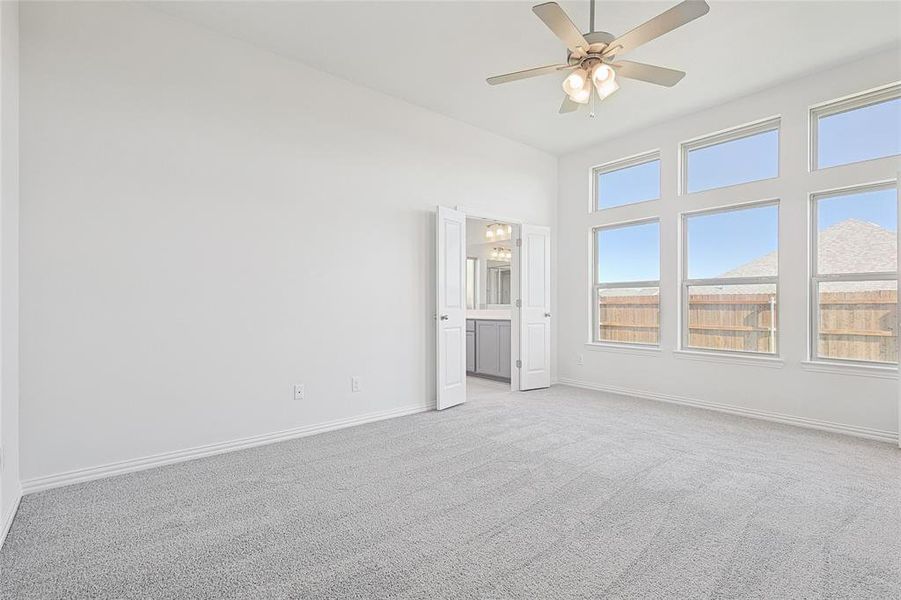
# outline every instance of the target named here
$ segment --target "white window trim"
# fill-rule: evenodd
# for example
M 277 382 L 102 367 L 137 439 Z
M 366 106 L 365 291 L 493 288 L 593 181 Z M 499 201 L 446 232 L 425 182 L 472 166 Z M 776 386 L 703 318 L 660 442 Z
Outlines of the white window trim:
M 901 98 L 901 82 L 896 82 L 840 98 L 817 104 L 809 107 L 808 129 L 808 168 L 809 172 L 862 163 L 898 155 L 891 155 L 825 167 L 818 167 L 818 124 L 820 118 L 851 111 L 895 99 Z
M 824 370 L 823 365 L 839 369 L 846 373 L 863 368 L 871 371 L 874 369 L 897 370 L 897 363 L 835 358 L 819 356 L 818 351 L 819 325 L 819 307 L 818 288 L 820 283 L 855 281 L 895 281 L 897 287 L 899 276 L 898 271 L 890 272 L 868 272 L 833 274 L 818 274 L 818 201 L 833 197 L 897 188 L 897 182 L 893 180 L 882 181 L 815 192 L 809 195 L 810 229 L 809 301 L 808 306 L 809 319 L 808 360 L 804 363 L 808 370 Z
M 888 379 L 898 379 L 898 374 L 899 370 L 897 366 L 892 366 L 888 363 L 854 364 L 845 362 L 814 360 L 801 361 L 802 369 L 813 372 L 826 373 Z
M 586 342 L 584 346 L 586 350 L 598 352 L 609 352 L 630 354 L 634 354 L 644 356 L 658 356 L 662 353 L 659 345 L 652 345 L 636 343 L 620 342 Z
M 651 202 L 658 202 L 661 198 L 662 182 L 662 163 L 660 149 L 655 149 L 592 167 L 590 171 L 591 182 L 590 186 L 591 192 L 589 202 L 589 213 L 613 210 L 618 208 Z M 660 161 L 658 189 L 658 197 L 605 208 L 599 206 L 598 176 L 651 162 Z
M 732 351 L 724 351 L 693 349 L 678 349 L 673 351 L 673 356 L 678 359 L 692 360 L 722 364 L 737 364 L 757 366 L 769 368 L 781 368 L 785 365 L 783 359 L 769 354 Z
M 591 329 L 586 347 L 601 347 L 605 349 L 621 348 L 626 349 L 652 349 L 659 350 L 663 321 L 663 308 L 660 290 L 660 280 L 608 282 L 602 283 L 598 281 L 598 235 L 599 231 L 618 229 L 652 223 L 658 223 L 658 241 L 660 234 L 660 220 L 657 216 L 630 221 L 607 225 L 596 226 L 591 228 L 591 244 L 592 252 L 590 280 L 591 284 L 590 317 Z M 599 329 L 597 299 L 598 291 L 604 289 L 629 288 L 639 288 L 656 287 L 658 291 L 658 340 L 656 344 L 650 344 L 638 342 L 622 342 L 602 340 L 598 338 Z M 659 273 L 660 258 L 658 254 L 658 271 Z
M 686 278 L 688 270 L 688 219 L 696 216 L 738 211 L 753 208 L 772 206 L 777 206 L 777 232 L 779 232 L 780 210 L 780 202 L 777 198 L 768 200 L 749 202 L 696 211 L 684 212 L 680 215 L 681 258 L 680 325 L 680 345 L 676 352 L 678 357 L 686 353 L 690 359 L 698 355 L 705 357 L 713 356 L 734 361 L 745 362 L 749 358 L 753 360 L 768 359 L 780 361 L 781 346 L 779 329 L 781 306 L 778 266 L 777 261 L 777 275 L 759 277 L 705 278 Z M 689 290 L 690 286 L 751 285 L 755 284 L 771 284 L 776 286 L 773 337 L 775 348 L 774 352 L 761 352 L 738 350 L 726 350 L 689 346 Z M 777 253 L 779 245 L 777 233 Z
M 704 135 L 684 141 L 679 144 L 679 180 L 678 185 L 679 195 L 697 194 L 774 179 L 778 179 L 781 174 L 781 115 L 776 115 L 735 127 Z M 688 154 L 692 151 L 713 146 L 767 132 L 775 130 L 779 133 L 777 147 L 777 173 L 771 177 L 706 189 L 693 192 L 688 192 Z

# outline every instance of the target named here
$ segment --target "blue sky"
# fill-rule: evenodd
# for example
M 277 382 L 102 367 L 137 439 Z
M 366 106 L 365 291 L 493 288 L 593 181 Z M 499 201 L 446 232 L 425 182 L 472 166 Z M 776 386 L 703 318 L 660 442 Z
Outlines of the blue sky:
M 824 198 L 818 201 L 817 213 L 818 229 L 821 231 L 837 223 L 851 218 L 875 223 L 890 231 L 897 231 L 897 191 L 893 188 L 888 189 Z
M 687 219 L 688 251 L 688 277 L 694 279 L 716 277 L 736 267 L 776 250 L 778 243 L 778 206 L 768 205 L 711 214 L 705 214 L 693 216 Z
M 688 220 L 688 277 L 693 278 L 714 277 L 777 249 L 778 231 L 778 209 L 775 205 L 692 217 Z M 886 155 L 901 154 L 901 99 L 820 119 L 819 152 L 821 166 L 844 164 Z M 776 132 L 766 132 L 748 138 L 694 151 L 689 156 L 689 192 L 775 176 L 778 153 L 778 138 Z M 602 230 L 598 233 L 598 267 L 600 282 L 655 280 L 659 278 L 659 224 L 646 223 L 636 226 Z M 897 203 L 895 189 L 888 189 L 822 199 L 818 209 L 819 230 L 850 218 L 872 222 L 890 231 L 897 231 Z M 659 197 L 659 160 L 599 176 L 599 204 L 603 208 Z
M 901 99 L 894 99 L 857 110 L 831 115 L 819 119 L 817 142 L 818 166 L 822 168 L 885 156 L 901 154 Z
M 659 280 L 659 223 L 653 222 L 618 228 L 599 230 L 597 247 L 599 259 L 598 266 L 600 282 Z
M 774 130 L 712 146 L 692 150 L 688 154 L 688 174 L 687 189 L 689 193 L 774 177 L 778 176 L 779 139 L 778 132 Z
M 659 199 L 660 195 L 660 160 L 654 160 L 649 162 L 607 173 L 603 173 L 598 176 L 598 208 L 607 208 L 649 200 Z

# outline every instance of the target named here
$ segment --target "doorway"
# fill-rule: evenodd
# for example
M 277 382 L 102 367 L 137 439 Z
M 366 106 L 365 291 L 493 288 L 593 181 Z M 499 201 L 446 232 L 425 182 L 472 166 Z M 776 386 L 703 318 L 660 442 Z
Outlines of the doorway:
M 548 228 L 463 210 L 437 207 L 436 289 L 437 365 L 438 409 L 443 409 L 467 401 L 467 379 L 480 383 L 502 384 L 514 392 L 550 386 L 550 232 Z
M 513 273 L 512 262 L 519 229 L 517 224 L 466 215 L 466 356 L 467 400 L 478 397 L 477 391 L 512 389 L 512 375 L 515 368 L 512 346 Z

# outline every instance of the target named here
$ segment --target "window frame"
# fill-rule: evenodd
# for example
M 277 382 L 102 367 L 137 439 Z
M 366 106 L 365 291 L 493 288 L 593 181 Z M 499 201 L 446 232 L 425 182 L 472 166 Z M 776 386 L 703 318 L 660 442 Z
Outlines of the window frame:
M 813 172 L 900 156 L 901 154 L 895 154 L 825 167 L 818 167 L 818 125 L 821 118 L 852 111 L 895 99 L 901 98 L 901 82 L 896 82 L 840 98 L 831 100 L 810 106 L 808 110 L 808 171 Z
M 872 191 L 895 189 L 897 204 L 898 180 L 885 180 L 875 182 L 818 191 L 809 194 L 809 259 L 808 306 L 809 320 L 808 361 L 816 363 L 827 363 L 831 365 L 865 366 L 874 368 L 897 367 L 899 362 L 885 362 L 820 356 L 818 352 L 819 330 L 819 293 L 819 283 L 840 282 L 895 281 L 897 290 L 899 285 L 899 269 L 892 272 L 863 272 L 832 274 L 818 274 L 818 241 L 819 237 L 818 220 L 818 200 Z M 898 313 L 900 302 L 896 302 L 896 325 L 898 322 Z M 896 217 L 901 220 L 901 210 L 896 210 Z M 896 229 L 896 238 L 899 238 L 900 229 Z M 901 345 L 901 336 L 897 336 Z
M 782 151 L 781 128 L 782 115 L 780 114 L 716 132 L 694 138 L 679 143 L 679 177 L 678 188 L 680 196 L 705 193 L 759 182 L 777 179 L 781 177 L 781 155 Z M 776 159 L 777 169 L 775 176 L 749 181 L 725 185 L 692 192 L 688 192 L 688 180 L 689 152 L 696 150 L 706 148 L 768 132 L 777 131 L 777 155 Z
M 659 349 L 662 336 L 663 316 L 660 280 L 634 281 L 628 281 L 601 283 L 598 276 L 599 272 L 598 235 L 599 231 L 617 229 L 654 223 L 658 224 L 658 278 L 660 273 L 662 247 L 659 242 L 661 237 L 660 228 L 661 219 L 657 216 L 595 226 L 590 229 L 592 254 L 591 265 L 591 299 L 590 303 L 591 317 L 591 330 L 588 344 L 615 346 L 626 348 L 636 348 Z M 599 338 L 599 312 L 597 299 L 599 290 L 610 289 L 633 288 L 649 287 L 656 287 L 658 291 L 658 328 L 657 343 L 652 343 L 603 340 Z
M 679 350 L 683 352 L 700 352 L 718 355 L 755 357 L 763 359 L 781 359 L 780 327 L 781 321 L 781 287 L 779 283 L 781 255 L 781 201 L 777 198 L 765 199 L 691 211 L 685 211 L 680 214 L 680 303 L 680 343 Z M 777 206 L 777 274 L 773 276 L 718 278 L 688 278 L 688 221 L 691 217 L 738 211 L 767 206 Z M 689 291 L 691 286 L 742 285 L 756 285 L 759 284 L 775 284 L 775 301 L 773 339 L 775 350 L 771 352 L 719 349 L 689 345 Z
M 595 166 L 590 169 L 591 188 L 589 212 L 594 213 L 660 201 L 662 197 L 663 176 L 661 152 L 659 148 Z M 660 164 L 658 170 L 658 197 L 605 208 L 599 206 L 599 191 L 598 179 L 601 175 L 649 163 L 657 160 Z
M 478 309 L 479 291 L 479 283 L 480 275 L 479 271 L 480 263 L 478 257 L 472 256 L 467 256 L 466 261 L 467 265 L 472 260 L 473 268 L 473 284 L 472 288 L 473 304 L 472 309 L 467 306 L 468 310 L 474 310 Z M 467 290 L 465 295 L 469 296 L 469 290 Z M 467 303 L 468 305 L 468 296 L 467 298 Z

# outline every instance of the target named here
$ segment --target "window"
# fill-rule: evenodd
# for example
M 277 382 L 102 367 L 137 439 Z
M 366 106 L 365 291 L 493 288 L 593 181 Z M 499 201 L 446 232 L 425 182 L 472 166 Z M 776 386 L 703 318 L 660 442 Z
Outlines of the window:
M 775 354 L 777 349 L 778 249 L 778 202 L 769 202 L 683 216 L 683 264 L 685 268 L 682 295 L 683 348 Z
M 812 198 L 813 247 L 811 252 L 812 290 L 812 358 L 822 360 L 861 361 L 877 363 L 898 363 L 897 312 L 897 191 L 894 182 L 814 194 Z
M 478 309 L 477 303 L 478 293 L 477 287 L 478 277 L 478 259 L 474 257 L 467 257 L 466 262 L 466 309 Z
M 660 166 L 659 151 L 649 153 L 597 167 L 593 169 L 595 203 L 593 208 L 597 210 L 652 200 L 660 199 Z
M 780 119 L 776 118 L 681 144 L 682 178 L 682 193 L 691 193 L 766 179 L 779 177 L 779 135 Z
M 819 169 L 901 154 L 901 83 L 815 107 L 810 111 L 811 153 L 811 170 Z
M 594 315 L 593 341 L 654 345 L 659 344 L 659 267 L 660 257 L 659 222 L 655 220 L 594 229 L 595 260 L 593 293 Z

